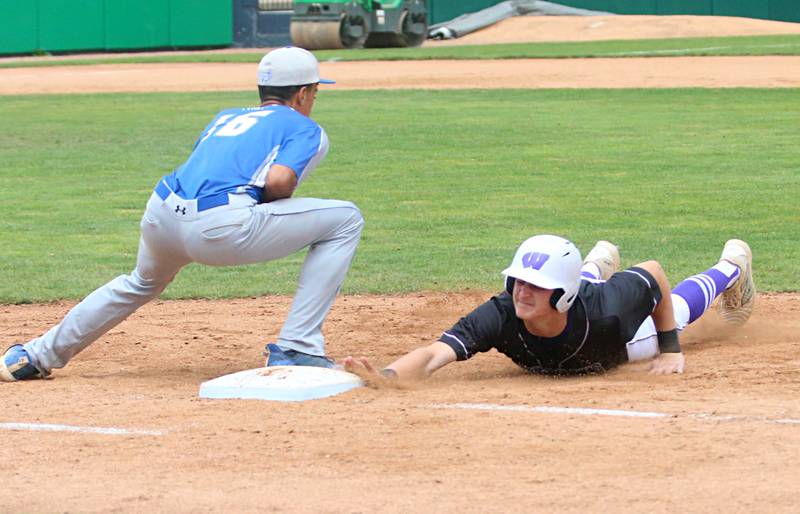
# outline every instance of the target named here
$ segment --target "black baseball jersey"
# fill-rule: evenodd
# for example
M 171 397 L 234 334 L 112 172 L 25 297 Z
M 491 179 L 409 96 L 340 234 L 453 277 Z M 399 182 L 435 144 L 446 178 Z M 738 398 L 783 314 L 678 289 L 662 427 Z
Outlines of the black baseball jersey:
M 506 292 L 493 297 L 457 322 L 451 329 L 443 333 L 439 340 L 450 346 L 456 353 L 458 360 L 465 360 L 480 352 L 486 352 L 493 348 L 511 358 L 515 363 L 531 372 L 549 374 L 578 374 L 604 371 L 627 361 L 626 345 L 634 336 L 639 327 L 651 313 L 661 298 L 660 288 L 652 275 L 642 268 L 635 267 L 615 274 L 606 282 L 594 283 L 583 280 L 576 300 L 567 313 L 567 326 L 561 334 L 552 338 L 539 337 L 528 332 L 522 320 L 517 318 L 511 295 Z

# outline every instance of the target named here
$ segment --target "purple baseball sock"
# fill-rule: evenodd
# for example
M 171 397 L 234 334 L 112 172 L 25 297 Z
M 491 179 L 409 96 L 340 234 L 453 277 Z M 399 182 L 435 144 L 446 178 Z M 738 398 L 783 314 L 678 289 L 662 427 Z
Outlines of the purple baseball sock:
M 585 279 L 594 280 L 600 280 L 600 272 L 599 267 L 595 264 L 590 262 L 583 265 L 581 269 L 581 277 Z
M 697 319 L 711 306 L 715 299 L 738 279 L 741 273 L 738 267 L 726 261 L 720 261 L 717 265 L 706 271 L 688 278 L 681 282 L 672 290 L 672 294 L 679 296 L 685 300 L 689 308 L 690 315 L 689 324 Z

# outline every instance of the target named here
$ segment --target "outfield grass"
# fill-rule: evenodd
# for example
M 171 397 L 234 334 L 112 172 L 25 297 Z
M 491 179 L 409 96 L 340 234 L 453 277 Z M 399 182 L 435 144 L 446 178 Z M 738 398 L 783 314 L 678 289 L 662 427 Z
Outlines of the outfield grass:
M 320 61 L 421 60 L 444 59 L 450 60 L 479 59 L 563 58 L 709 56 L 731 56 L 800 55 L 800 35 L 779 35 L 775 36 L 746 36 L 703 38 L 681 38 L 638 40 L 621 40 L 576 42 L 496 44 L 492 45 L 436 46 L 417 48 L 334 50 L 314 51 Z M 65 60 L 21 61 L 0 61 L 0 68 L 123 63 L 226 62 L 257 62 L 264 53 L 263 49 L 253 52 L 230 54 L 197 53 L 188 55 L 155 55 L 79 58 Z
M 299 195 L 349 199 L 361 206 L 367 222 L 362 242 L 345 286 L 345 292 L 391 292 L 499 288 L 500 273 L 521 240 L 534 233 L 551 232 L 570 236 L 585 253 L 599 237 L 621 245 L 624 266 L 653 257 L 662 261 L 673 281 L 712 265 L 727 237 L 742 237 L 751 242 L 756 256 L 756 279 L 762 290 L 800 290 L 800 246 L 798 242 L 800 180 L 797 163 L 797 131 L 800 126 L 800 90 L 712 89 L 658 90 L 342 91 L 320 93 L 314 117 L 328 130 L 333 145 L 329 157 L 299 191 Z M 187 157 L 196 136 L 218 109 L 255 102 L 250 93 L 210 93 L 202 94 L 128 94 L 3 97 L 0 107 L 0 188 L 4 193 L 0 209 L 0 302 L 25 302 L 80 297 L 134 265 L 140 214 L 155 182 Z M 187 267 L 167 291 L 166 297 L 233 297 L 293 292 L 302 255 L 276 262 L 237 268 Z

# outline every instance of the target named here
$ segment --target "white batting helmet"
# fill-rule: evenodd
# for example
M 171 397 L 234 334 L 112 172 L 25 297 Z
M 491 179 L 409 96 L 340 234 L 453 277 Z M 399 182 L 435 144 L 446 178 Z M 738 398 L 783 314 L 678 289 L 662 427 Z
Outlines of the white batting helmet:
M 537 235 L 526 240 L 519 247 L 510 266 L 501 273 L 506 276 L 506 289 L 511 294 L 513 290 L 514 280 L 518 279 L 545 289 L 554 289 L 550 302 L 551 306 L 560 312 L 566 312 L 576 299 L 580 283 L 580 272 L 582 264 L 582 259 L 579 251 L 575 245 L 566 239 L 552 235 Z

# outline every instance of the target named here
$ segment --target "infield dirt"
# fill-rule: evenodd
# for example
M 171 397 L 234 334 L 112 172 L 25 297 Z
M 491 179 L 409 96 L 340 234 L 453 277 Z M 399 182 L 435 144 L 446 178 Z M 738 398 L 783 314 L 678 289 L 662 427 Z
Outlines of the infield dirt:
M 2 512 L 642 512 L 796 512 L 800 446 L 800 356 L 798 350 L 800 295 L 762 295 L 752 321 L 741 330 L 725 330 L 712 314 L 684 338 L 688 367 L 685 376 L 656 377 L 646 374 L 644 364 L 626 365 L 605 375 L 557 379 L 527 375 L 495 351 L 447 368 L 415 390 L 360 389 L 332 398 L 295 404 L 267 402 L 199 400 L 199 383 L 220 375 L 261 366 L 260 346 L 277 335 L 291 298 L 275 297 L 220 301 L 168 301 L 149 304 L 84 352 L 52 380 L 0 385 L 3 410 L 1 422 L 47 423 L 162 431 L 162 436 L 122 436 L 1 430 Z M 383 365 L 405 352 L 436 339 L 442 330 L 486 298 L 483 292 L 394 296 L 343 296 L 337 302 L 325 327 L 331 356 L 363 355 Z M 2 306 L 0 340 L 17 342 L 39 334 L 60 318 L 71 304 Z M 611 409 L 666 413 L 673 417 L 657 419 L 431 408 L 435 404 L 459 403 Z
M 218 301 L 160 301 L 149 304 L 89 348 L 51 380 L 0 385 L 0 422 L 157 430 L 163 435 L 108 435 L 0 429 L 0 512 L 655 512 L 798 512 L 797 487 L 800 477 L 800 294 L 769 294 L 760 296 L 753 319 L 742 330 L 725 329 L 711 313 L 686 335 L 687 371 L 684 376 L 656 377 L 647 375 L 643 364 L 624 366 L 605 375 L 555 379 L 528 375 L 494 352 L 448 367 L 424 384 L 411 390 L 361 389 L 332 398 L 298 404 L 201 400 L 196 396 L 201 381 L 262 364 L 261 347 L 277 335 L 291 298 L 271 297 Z M 430 341 L 493 292 L 470 291 L 389 296 L 340 296 L 325 326 L 331 356 L 364 355 L 379 365 Z M 730 59 L 735 70 L 763 86 L 766 66 L 773 66 L 778 86 L 800 87 L 793 58 L 684 58 L 648 60 L 675 71 L 691 65 L 724 86 L 733 75 L 715 76 L 716 62 Z M 0 342 L 21 342 L 38 335 L 60 320 L 73 303 L 0 306 Z M 434 404 L 457 403 L 595 408 L 666 413 L 669 418 L 638 418 L 432 408 Z M 396 77 L 409 76 L 415 87 L 448 87 L 412 73 L 418 63 L 357 63 L 374 70 L 383 87 L 404 87 Z M 49 84 L 63 92 L 76 68 L 25 69 L 32 79 L 21 86 L 25 93 L 46 92 Z M 175 90 L 218 89 L 215 65 L 199 65 L 190 73 L 178 64 Z M 132 83 L 126 67 L 102 67 L 69 91 L 91 92 L 94 84 Z M 552 87 L 598 87 L 600 67 L 572 82 Z M 21 91 L 8 89 L 21 70 L 1 69 L 0 92 Z M 250 89 L 254 70 L 247 64 L 240 79 L 232 89 Z M 639 71 L 609 73 L 621 80 L 649 80 L 639 67 Z M 471 72 L 477 75 L 498 63 L 477 62 Z M 583 69 L 583 62 L 549 61 L 542 66 L 568 65 Z M 160 80 L 171 73 L 171 65 L 157 65 Z M 135 86 L 147 92 L 155 86 L 136 79 Z M 373 81 L 361 69 L 353 76 Z

